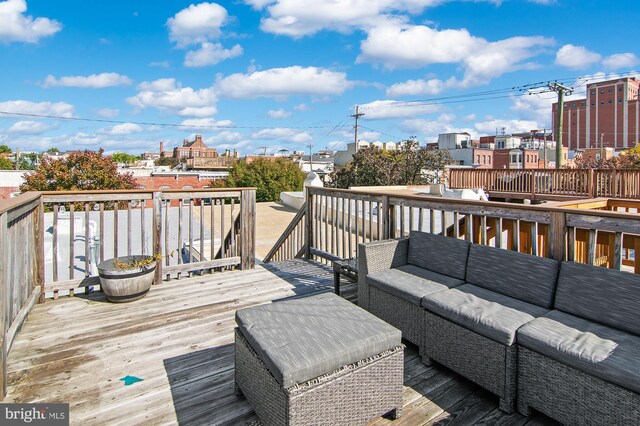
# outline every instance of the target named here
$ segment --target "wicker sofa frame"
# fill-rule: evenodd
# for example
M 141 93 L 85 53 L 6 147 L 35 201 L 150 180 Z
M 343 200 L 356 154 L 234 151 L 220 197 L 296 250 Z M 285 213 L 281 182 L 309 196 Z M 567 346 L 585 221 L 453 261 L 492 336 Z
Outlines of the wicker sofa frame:
M 576 369 L 526 348 L 519 346 L 518 351 L 518 397 L 517 410 L 522 414 L 528 416 L 533 408 L 567 425 L 637 425 L 640 420 L 640 395 L 614 384 Z
M 365 424 L 370 419 L 390 413 L 392 418 L 399 418 L 402 413 L 402 387 L 404 367 L 404 347 L 400 346 L 367 359 L 346 366 L 310 381 L 284 389 L 269 371 L 264 363 L 251 347 L 239 329 L 235 331 L 235 393 L 246 397 L 263 423 L 270 425 L 317 425 L 321 424 L 342 425 L 354 425 Z

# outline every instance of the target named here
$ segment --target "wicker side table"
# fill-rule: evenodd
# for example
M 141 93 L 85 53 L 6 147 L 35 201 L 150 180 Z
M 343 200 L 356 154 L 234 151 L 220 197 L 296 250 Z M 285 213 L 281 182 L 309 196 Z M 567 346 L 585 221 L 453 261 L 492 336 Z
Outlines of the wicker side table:
M 356 258 L 347 259 L 338 261 L 333 261 L 332 265 L 334 273 L 334 290 L 335 294 L 340 295 L 340 277 L 344 276 L 352 280 L 357 282 L 358 278 L 358 259 Z
M 369 313 L 331 293 L 327 294 L 244 309 L 236 318 L 238 325 L 235 336 L 235 378 L 236 394 L 244 394 L 264 425 L 363 425 L 373 418 L 389 413 L 394 418 L 401 416 L 404 360 L 404 348 L 395 329 Z M 362 322 L 369 321 L 372 332 L 386 342 L 380 351 L 340 366 L 331 366 L 331 360 L 340 359 L 353 350 L 363 349 L 364 338 Z M 305 376 L 303 381 L 291 380 L 298 373 L 287 367 L 300 360 L 315 372 L 313 377 Z M 305 339 L 312 326 L 319 331 L 312 339 Z M 322 356 L 325 347 L 331 347 L 330 357 Z M 314 321 L 298 313 L 302 310 L 307 311 Z M 265 331 L 260 331 L 258 324 L 265 324 Z M 356 347 L 350 348 L 351 338 Z M 344 328 L 338 328 L 335 324 L 342 324 Z M 344 330 L 343 338 L 337 337 Z M 300 335 L 297 341 L 291 337 Z M 342 342 L 332 346 L 336 340 Z M 353 313 L 353 321 L 348 320 Z

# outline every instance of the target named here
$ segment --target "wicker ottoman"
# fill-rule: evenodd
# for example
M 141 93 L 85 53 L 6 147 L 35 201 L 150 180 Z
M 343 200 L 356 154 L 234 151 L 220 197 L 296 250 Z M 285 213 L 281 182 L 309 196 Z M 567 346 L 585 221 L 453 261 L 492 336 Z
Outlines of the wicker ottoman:
M 401 416 L 403 375 L 403 347 L 401 343 L 401 332 L 373 315 L 334 294 L 323 294 L 305 298 L 290 300 L 239 310 L 236 314 L 237 327 L 235 337 L 235 375 L 236 391 L 243 394 L 251 404 L 260 420 L 267 425 L 350 425 L 365 424 L 370 419 L 389 413 L 395 418 Z

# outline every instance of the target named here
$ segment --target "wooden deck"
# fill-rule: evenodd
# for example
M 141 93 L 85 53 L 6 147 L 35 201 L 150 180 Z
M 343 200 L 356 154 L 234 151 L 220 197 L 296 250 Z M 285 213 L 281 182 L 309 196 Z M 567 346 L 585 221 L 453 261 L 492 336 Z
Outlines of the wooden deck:
M 141 301 L 120 305 L 107 303 L 101 293 L 44 303 L 35 307 L 15 341 L 8 360 L 9 384 L 6 402 L 69 402 L 72 424 L 150 424 L 212 425 L 253 423 L 258 420 L 246 400 L 233 395 L 233 341 L 234 313 L 236 309 L 294 296 L 302 296 L 333 289 L 331 267 L 298 260 L 257 267 L 253 270 L 218 273 L 174 281 L 157 286 Z M 395 422 L 382 418 L 374 420 L 372 424 L 420 425 L 445 423 L 531 425 L 554 424 L 541 416 L 526 419 L 516 414 L 507 416 L 497 409 L 497 398 L 440 366 L 428 367 L 421 363 L 415 347 L 408 345 L 405 364 L 404 416 Z M 126 387 L 121 379 L 127 375 L 144 379 Z M 353 301 L 355 293 L 353 285 L 345 287 L 345 296 Z

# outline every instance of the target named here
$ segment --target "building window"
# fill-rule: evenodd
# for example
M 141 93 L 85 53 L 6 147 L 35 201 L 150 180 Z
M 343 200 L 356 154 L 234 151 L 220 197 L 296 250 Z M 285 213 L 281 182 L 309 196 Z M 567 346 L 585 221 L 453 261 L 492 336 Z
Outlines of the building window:
M 620 103 L 622 103 L 622 98 L 619 98 L 618 101 Z
M 591 93 L 592 96 L 595 95 L 595 90 L 592 90 Z
M 581 102 L 581 106 L 584 107 L 585 106 L 585 102 Z
M 576 108 L 576 104 L 575 101 L 572 105 L 573 108 Z
M 482 163 L 485 164 L 486 164 L 486 155 L 483 155 L 482 158 Z
M 609 89 L 608 92 L 610 94 L 614 91 L 611 89 Z
M 612 103 L 612 99 L 609 99 L 608 102 L 610 105 Z
M 564 104 L 564 107 L 565 109 L 568 108 L 568 104 Z
M 605 101 L 603 100 L 599 103 L 601 104 L 605 104 Z
M 605 92 L 603 88 L 600 92 L 600 94 L 604 94 Z
M 479 165 L 480 161 L 480 156 L 478 153 L 477 157 L 477 161 L 476 161 Z
M 488 156 L 488 163 L 491 164 L 491 156 Z
M 592 102 L 591 105 L 594 106 L 595 106 L 595 102 Z
M 623 88 L 622 86 L 619 86 L 618 91 L 622 92 Z

